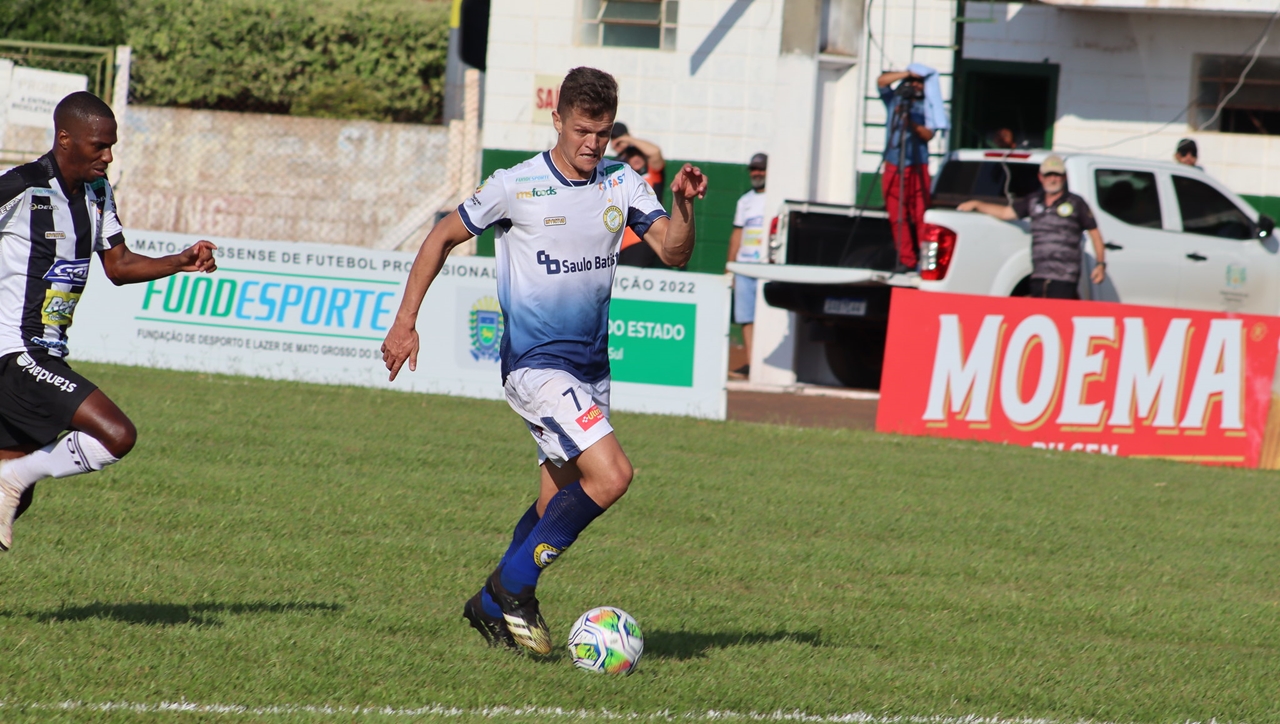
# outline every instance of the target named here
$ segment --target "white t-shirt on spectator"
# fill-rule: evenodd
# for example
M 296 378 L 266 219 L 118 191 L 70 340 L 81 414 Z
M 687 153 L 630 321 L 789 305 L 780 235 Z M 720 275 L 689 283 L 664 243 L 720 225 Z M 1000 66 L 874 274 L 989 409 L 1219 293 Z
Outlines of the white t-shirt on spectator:
M 733 226 L 742 229 L 740 245 L 735 261 L 740 262 L 757 262 L 762 263 L 767 261 L 766 247 L 767 239 L 765 231 L 765 193 L 752 190 L 744 194 L 737 203 Z

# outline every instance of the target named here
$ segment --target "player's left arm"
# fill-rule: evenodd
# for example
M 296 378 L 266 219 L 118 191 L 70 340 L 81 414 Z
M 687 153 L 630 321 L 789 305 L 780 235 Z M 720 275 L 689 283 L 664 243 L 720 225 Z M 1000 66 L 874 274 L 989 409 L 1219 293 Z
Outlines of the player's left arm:
M 217 247 L 209 241 L 202 240 L 180 252 L 162 257 L 150 257 L 132 252 L 122 241 L 99 253 L 106 275 L 116 286 L 155 280 L 183 272 L 214 272 L 217 267 L 213 252 Z
M 671 184 L 672 206 L 670 218 L 661 217 L 654 221 L 644 235 L 644 239 L 655 251 L 663 263 L 669 266 L 678 267 L 685 265 L 691 257 L 695 240 L 694 201 L 705 197 L 707 189 L 707 180 L 700 169 L 686 163 L 680 170 Z

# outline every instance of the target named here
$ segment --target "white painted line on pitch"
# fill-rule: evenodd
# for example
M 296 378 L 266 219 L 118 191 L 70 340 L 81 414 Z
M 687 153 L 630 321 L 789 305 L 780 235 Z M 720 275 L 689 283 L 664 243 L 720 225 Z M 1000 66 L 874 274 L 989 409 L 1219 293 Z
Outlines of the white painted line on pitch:
M 801 711 L 741 712 L 714 709 L 680 713 L 664 710 L 652 713 L 611 711 L 604 709 L 572 709 L 557 707 L 497 707 L 463 708 L 435 705 L 408 708 L 364 706 L 344 707 L 304 705 L 282 705 L 263 707 L 229 704 L 203 704 L 187 701 L 152 703 L 113 702 L 91 703 L 71 700 L 57 703 L 21 703 L 0 701 L 0 710 L 31 711 L 63 711 L 157 713 L 182 713 L 236 715 L 258 718 L 275 715 L 286 716 L 300 714 L 341 717 L 358 716 L 455 718 L 459 717 L 568 719 L 581 720 L 722 721 L 760 721 L 871 724 L 1109 724 L 1086 719 L 1058 720 L 1039 718 L 1013 718 L 978 716 L 891 716 L 858 712 L 830 715 L 813 715 Z M 1226 724 L 1215 719 L 1204 722 L 1188 720 L 1180 724 Z

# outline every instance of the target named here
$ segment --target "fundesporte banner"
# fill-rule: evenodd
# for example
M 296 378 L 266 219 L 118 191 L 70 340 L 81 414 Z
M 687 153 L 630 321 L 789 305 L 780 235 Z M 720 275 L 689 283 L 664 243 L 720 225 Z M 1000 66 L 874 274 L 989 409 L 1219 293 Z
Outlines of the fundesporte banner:
M 395 382 L 389 382 L 379 349 L 396 311 L 414 255 L 341 246 L 221 238 L 127 229 L 130 248 L 150 256 L 174 253 L 204 237 L 218 245 L 218 271 L 210 275 L 184 274 L 145 284 L 114 287 L 96 261 L 70 333 L 71 359 L 334 384 L 343 384 L 494 399 L 502 398 L 498 352 L 505 322 L 497 301 L 494 258 L 451 257 L 427 295 L 417 321 L 421 344 L 416 373 L 405 367 Z M 729 285 L 725 276 L 618 267 L 610 316 L 610 343 L 614 409 L 724 419 L 726 414 L 725 372 L 728 364 Z
M 1280 318 L 1106 303 L 958 295 L 894 289 L 877 422 L 878 431 L 1005 442 L 1038 448 L 1267 468 L 1280 468 L 1280 405 L 1273 405 Z

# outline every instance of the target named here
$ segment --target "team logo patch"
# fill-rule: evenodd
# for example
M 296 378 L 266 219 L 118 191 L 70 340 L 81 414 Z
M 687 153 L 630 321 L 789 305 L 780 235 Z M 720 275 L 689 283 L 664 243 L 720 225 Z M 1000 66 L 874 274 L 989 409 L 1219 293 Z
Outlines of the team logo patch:
M 1074 212 L 1074 206 L 1069 202 L 1064 202 L 1057 207 L 1057 213 L 1062 217 L 1070 217 Z
M 544 226 L 562 226 L 567 224 L 567 219 L 563 216 L 556 216 L 552 217 L 548 217 L 544 218 Z
M 603 412 L 594 404 L 575 419 L 580 428 L 585 431 L 589 429 L 599 422 L 604 419 Z
M 42 309 L 42 320 L 44 324 L 56 326 L 69 326 L 71 322 L 81 294 L 77 293 L 60 291 L 49 289 L 46 293 Z
M 535 548 L 533 555 L 536 563 L 539 568 L 544 568 L 551 564 L 563 551 L 543 542 Z
M 46 240 L 55 239 L 66 239 L 66 234 L 62 231 L 47 231 L 44 236 Z
M 471 355 L 476 361 L 485 360 L 498 361 L 500 357 L 500 344 L 504 331 L 504 320 L 498 301 L 492 297 L 486 296 L 476 301 L 471 308 L 469 323 L 471 347 Z
M 89 270 L 89 260 L 60 260 L 55 262 L 43 276 L 44 280 L 48 282 L 83 286 L 87 281 Z
M 604 225 L 609 232 L 614 233 L 620 231 L 623 225 L 623 214 L 621 209 L 617 206 L 611 204 L 604 212 L 603 217 Z

